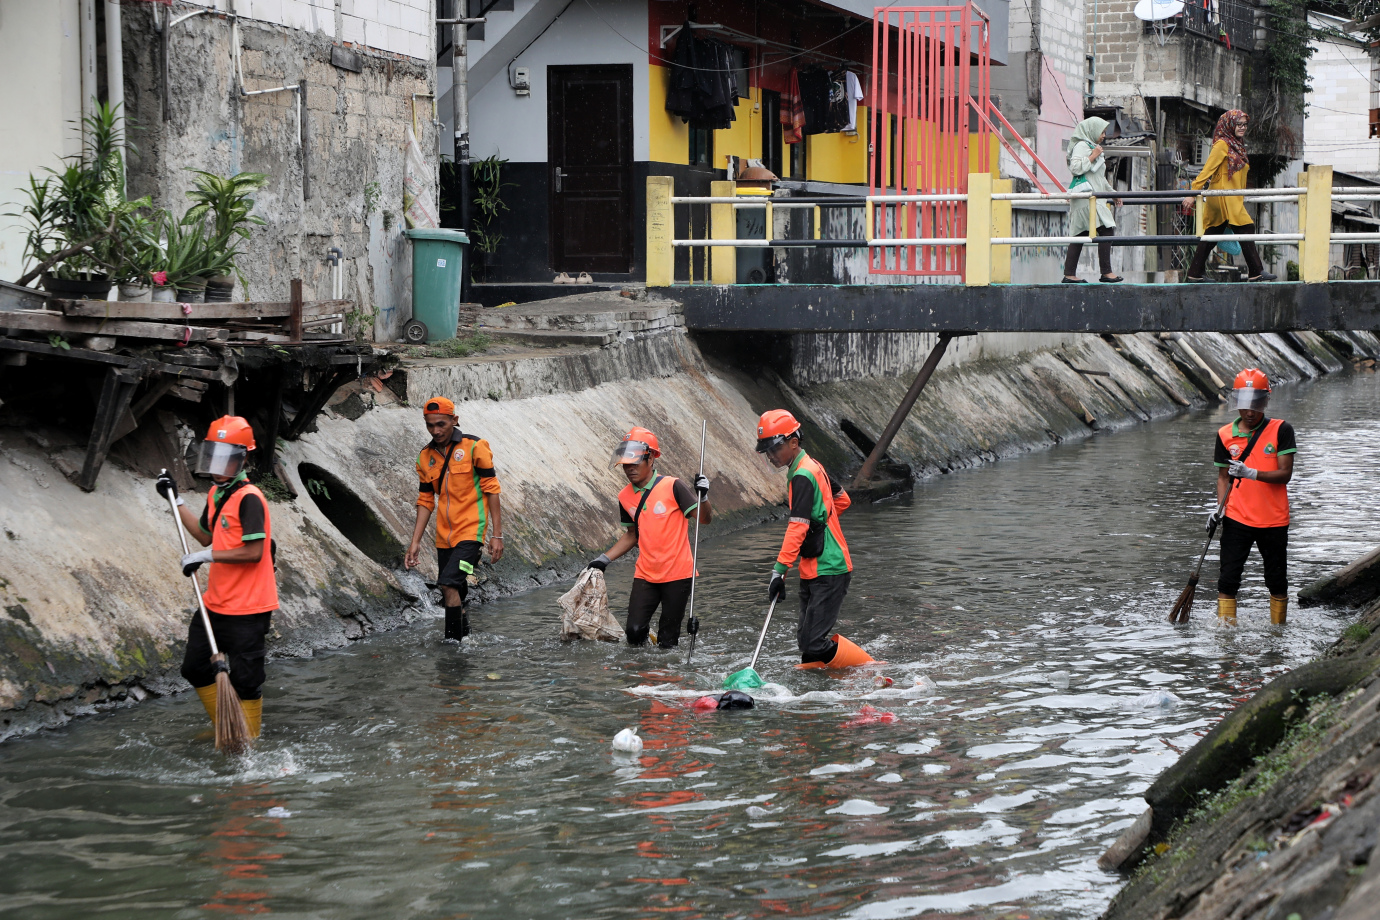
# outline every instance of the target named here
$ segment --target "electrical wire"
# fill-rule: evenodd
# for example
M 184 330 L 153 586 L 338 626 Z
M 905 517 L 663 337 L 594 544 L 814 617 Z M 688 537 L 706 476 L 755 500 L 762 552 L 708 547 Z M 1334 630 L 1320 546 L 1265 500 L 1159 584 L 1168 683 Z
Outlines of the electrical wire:
M 817 50 L 865 26 L 871 25 L 871 20 L 861 20 L 858 24 L 817 45 L 786 56 L 770 63 L 777 64 L 803 56 L 813 54 L 856 66 L 860 68 L 864 66 L 858 62 L 825 53 Z M 634 40 L 624 35 L 603 17 L 589 0 L 584 0 L 585 4 L 614 34 L 639 51 L 647 55 L 654 61 L 671 66 L 674 61 L 652 53 L 650 49 L 642 47 Z M 682 69 L 720 73 L 725 72 L 724 68 L 683 67 Z M 761 38 L 762 42 L 789 47 Z

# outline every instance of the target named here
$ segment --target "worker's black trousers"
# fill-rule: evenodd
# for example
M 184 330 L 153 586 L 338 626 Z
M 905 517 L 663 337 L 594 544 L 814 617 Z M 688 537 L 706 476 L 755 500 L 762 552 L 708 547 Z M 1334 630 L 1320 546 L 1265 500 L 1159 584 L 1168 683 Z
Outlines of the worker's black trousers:
M 625 631 L 628 643 L 634 646 L 645 644 L 649 635 L 651 618 L 659 605 L 661 609 L 657 632 L 657 646 L 663 648 L 677 647 L 683 618 L 689 599 L 692 579 L 688 578 L 667 582 L 658 583 L 635 578 L 630 595 Z
M 1219 593 L 1234 598 L 1239 591 L 1244 567 L 1252 545 L 1258 546 L 1264 566 L 1264 579 L 1270 594 L 1279 597 L 1286 596 L 1288 589 L 1287 564 L 1288 526 L 1258 528 L 1245 525 L 1227 517 L 1223 520 L 1220 550 L 1221 567 L 1218 587 Z
M 266 635 L 270 624 L 271 612 L 231 616 L 208 611 L 217 647 L 227 656 L 230 669 L 230 682 L 242 700 L 261 699 L 265 676 Z M 210 660 L 212 652 L 198 611 L 191 619 L 181 675 L 194 687 L 204 687 L 215 683 L 216 672 Z
M 797 641 L 803 663 L 832 660 L 837 650 L 837 645 L 832 638 L 839 614 L 851 580 L 851 572 L 832 575 L 822 575 L 812 579 L 801 579 L 799 583 L 800 595 L 800 610 L 797 631 Z

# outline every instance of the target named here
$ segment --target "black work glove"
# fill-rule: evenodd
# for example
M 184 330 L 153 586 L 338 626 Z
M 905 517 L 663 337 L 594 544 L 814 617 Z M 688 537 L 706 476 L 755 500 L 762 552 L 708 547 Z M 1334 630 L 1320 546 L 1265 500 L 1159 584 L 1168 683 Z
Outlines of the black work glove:
M 773 570 L 769 584 L 768 598 L 768 602 L 771 603 L 784 599 L 786 595 L 786 585 L 784 575 Z
M 586 569 L 596 569 L 602 572 L 606 570 L 607 565 L 611 561 L 607 555 L 602 553 L 597 558 L 588 563 Z
M 167 500 L 170 496 L 175 499 L 177 504 L 186 504 L 180 498 L 176 484 L 171 475 L 164 469 L 156 479 L 155 487 L 160 496 Z

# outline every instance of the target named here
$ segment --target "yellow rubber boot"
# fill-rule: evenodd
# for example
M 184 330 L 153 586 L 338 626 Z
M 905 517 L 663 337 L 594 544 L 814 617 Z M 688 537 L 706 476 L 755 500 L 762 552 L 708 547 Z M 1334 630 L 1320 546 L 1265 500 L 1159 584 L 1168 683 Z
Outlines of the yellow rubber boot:
M 1233 626 L 1237 625 L 1237 602 L 1235 598 L 1227 598 L 1219 597 L 1218 602 L 1218 615 L 1220 624 Z
M 1284 625 L 1287 619 L 1288 597 L 1284 596 L 1282 597 L 1271 595 L 1270 600 L 1270 615 L 1271 623 L 1277 625 Z
M 248 724 L 250 737 L 255 739 L 259 737 L 261 729 L 262 713 L 262 698 L 255 700 L 241 700 L 240 704 Z
M 194 688 L 204 707 L 212 723 L 214 724 L 217 702 L 217 695 L 215 683 L 206 686 Z

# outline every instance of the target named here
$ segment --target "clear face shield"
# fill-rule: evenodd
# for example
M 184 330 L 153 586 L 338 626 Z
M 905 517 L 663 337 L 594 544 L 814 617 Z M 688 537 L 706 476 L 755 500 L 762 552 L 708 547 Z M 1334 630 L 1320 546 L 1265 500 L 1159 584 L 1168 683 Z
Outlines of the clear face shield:
M 1251 387 L 1235 388 L 1235 408 L 1241 410 L 1264 411 L 1268 403 L 1270 391 Z
M 212 441 L 203 441 L 200 446 L 195 470 L 195 474 L 201 476 L 232 478 L 238 474 L 243 467 L 249 449 L 241 445 Z
M 645 442 L 633 440 L 625 440 L 614 449 L 611 462 L 611 469 L 623 465 L 634 465 L 651 458 L 651 451 L 649 445 Z
M 770 437 L 759 439 L 756 446 L 756 451 L 768 464 L 771 469 L 778 470 L 787 466 L 778 459 L 783 450 L 788 438 L 780 435 Z

